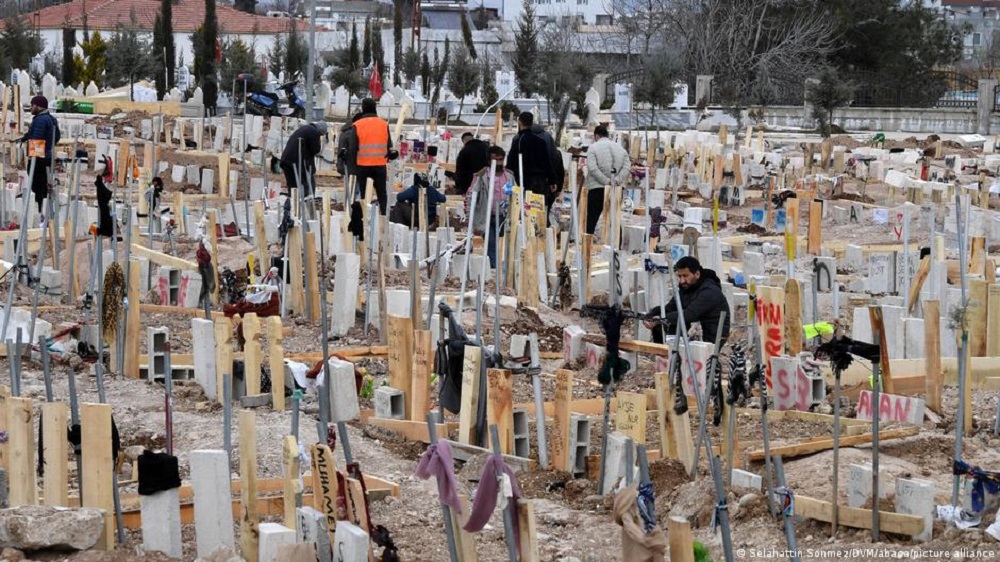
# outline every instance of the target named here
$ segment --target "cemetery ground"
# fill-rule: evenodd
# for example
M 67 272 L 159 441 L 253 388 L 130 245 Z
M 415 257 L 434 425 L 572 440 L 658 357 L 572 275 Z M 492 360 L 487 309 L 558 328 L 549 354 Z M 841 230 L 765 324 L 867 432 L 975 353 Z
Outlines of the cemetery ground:
M 1000 543 L 982 530 L 995 521 L 996 501 L 989 502 L 980 525 L 964 531 L 935 520 L 930 541 L 915 541 L 916 532 L 893 532 L 894 525 L 913 530 L 913 518 L 898 517 L 897 481 L 920 480 L 932 483 L 934 505 L 950 503 L 952 454 L 960 399 L 955 384 L 955 361 L 944 366 L 940 405 L 919 420 L 882 421 L 880 509 L 888 514 L 879 542 L 874 543 L 863 512 L 874 505 L 863 493 L 864 471 L 850 468 L 871 463 L 870 422 L 855 419 L 870 365 L 860 360 L 844 375 L 838 498 L 832 498 L 833 453 L 823 442 L 832 438 L 832 374 L 824 367 L 825 398 L 808 408 L 769 409 L 770 448 L 783 451 L 785 477 L 797 500 L 796 531 L 799 550 L 843 551 L 852 547 L 880 546 L 892 550 L 1000 550 Z M 512 307 L 501 304 L 501 348 L 506 354 L 514 337 L 539 334 L 543 400 L 557 401 L 557 371 L 571 370 L 570 411 L 590 419 L 589 453 L 580 474 L 538 468 L 532 381 L 528 375 L 513 374 L 508 405 L 529 412 L 527 468 L 517 476 L 525 497 L 532 500 L 539 560 L 622 560 L 621 528 L 612 519 L 612 495 L 598 495 L 603 389 L 597 382 L 596 365 L 584 349 L 568 360 L 564 328 L 577 324 L 586 334 L 576 345 L 600 345 L 601 326 L 576 310 L 524 305 L 522 292 L 509 287 L 504 293 L 517 299 Z M 413 475 L 428 438 L 416 415 L 395 430 L 374 419 L 374 397 L 363 391 L 358 418 L 346 423 L 352 454 L 364 473 L 389 483 L 371 491 L 371 521 L 389 530 L 403 560 L 447 561 L 448 553 L 436 484 Z M 846 210 L 858 203 L 858 223 L 831 210 L 821 217 L 822 249 L 837 257 L 834 276 L 843 288 L 836 306 L 839 325 L 859 339 L 868 304 L 896 303 L 887 291 L 872 290 L 871 254 L 900 250 L 900 223 L 878 218 L 872 209 L 896 209 L 907 196 L 881 180 L 863 180 L 846 178 L 842 194 L 827 201 Z M 673 405 L 656 394 L 660 355 L 641 353 L 633 356 L 636 369 L 617 385 L 611 424 L 618 426 L 619 396 L 642 396 L 645 404 L 632 436 L 646 444 L 659 524 L 669 528 L 671 517 L 687 518 L 695 539 L 708 547 L 713 560 L 723 560 L 721 535 L 710 526 L 717 501 L 703 449 L 693 478 L 676 452 L 664 452 L 663 410 Z M 171 559 L 144 549 L 134 462 L 145 449 L 162 450 L 166 445 L 163 384 L 112 374 L 105 375 L 106 392 L 121 438 L 124 459 L 118 472 L 127 539 L 112 552 L 29 552 L 29 560 L 119 561 Z M 752 209 L 763 207 L 761 191 L 750 189 L 746 205 L 729 207 L 717 235 L 733 247 L 716 265 L 724 281 L 733 268 L 758 277 L 786 274 L 785 233 L 769 221 L 763 227 L 752 224 Z M 191 482 L 191 451 L 224 448 L 224 408 L 194 380 L 177 380 L 172 386 L 172 445 L 184 484 Z M 291 412 L 266 405 L 254 407 L 258 521 L 282 523 L 287 459 L 282 447 L 291 427 Z M 781 521 L 772 517 L 759 482 L 755 489 L 736 478 L 726 497 L 737 559 L 776 558 L 752 552 L 786 547 Z M 982 355 L 970 364 L 972 428 L 966 426 L 963 459 L 988 470 L 1000 467 L 1000 441 L 992 431 L 999 391 L 995 357 Z M 149 328 L 167 327 L 171 353 L 179 357 L 197 354 L 191 321 L 200 311 L 163 302 L 159 290 L 140 295 L 139 331 L 128 334 L 129 345 L 145 352 Z M 394 344 L 363 328 L 363 304 L 346 336 L 330 339 L 330 350 L 363 367 L 374 390 L 392 382 Z M 735 466 L 756 474 L 763 473 L 761 414 L 755 400 L 734 410 L 736 439 L 727 441 L 725 427 L 709 425 L 710 442 L 715 449 L 727 442 L 734 448 Z M 319 323 L 297 312 L 282 321 L 281 352 L 311 364 L 321 349 L 322 332 Z M 53 399 L 69 403 L 68 369 L 74 370 L 80 403 L 99 402 L 92 364 L 73 356 L 53 362 Z M 54 296 L 40 295 L 38 317 L 58 330 L 87 320 L 85 311 Z M 500 510 L 474 541 L 479 561 L 507 560 Z M 235 236 L 218 239 L 218 266 L 241 270 L 256 246 Z M 19 393 L 38 409 L 47 394 L 39 363 L 23 359 Z M 893 364 L 909 371 L 893 373 L 902 394 L 924 399 L 923 359 Z M 478 482 L 486 455 L 474 452 L 456 466 L 459 491 L 468 498 Z M 300 443 L 314 444 L 319 405 L 313 392 L 301 399 Z M 229 470 L 232 481 L 247 481 L 238 445 L 240 403 L 234 403 L 230 432 L 233 442 Z M 809 184 L 802 185 L 798 204 L 788 207 L 787 223 L 808 227 L 818 217 L 810 208 Z M 916 203 L 909 214 L 909 241 L 914 248 L 936 244 Z M 170 148 L 161 156 L 172 164 L 206 166 L 219 160 Z M 747 300 L 734 299 L 734 341 L 747 341 Z M 194 522 L 184 522 L 181 531 L 184 561 L 198 558 Z M 387 271 L 383 291 L 413 289 L 406 271 Z M 818 293 L 815 320 L 834 318 L 835 301 L 832 292 Z M 86 245 L 77 243 L 75 274 L 85 287 L 90 271 Z M 948 144 L 936 160 L 942 168 L 947 154 L 980 159 L 982 152 Z M 195 244 L 183 234 L 175 244 L 175 258 L 193 262 Z M 841 506 L 841 528 L 831 541 L 828 504 L 831 498 Z M 318 269 L 335 295 L 336 260 L 325 257 Z M 439 298 L 456 296 L 461 283 L 454 275 L 437 285 Z M 681 241 L 683 223 L 677 215 L 670 222 L 664 246 Z M 712 206 L 694 190 L 683 187 L 678 196 L 690 206 Z M 14 306 L 31 311 L 33 291 L 19 284 Z M 67 463 L 70 501 L 77 493 L 78 471 L 71 452 Z M 800 249 L 793 262 L 795 271 L 812 271 L 814 256 Z M 169 181 L 166 196 L 201 191 L 196 184 Z M 689 399 L 689 440 L 697 440 L 697 403 Z M 999 249 L 988 245 L 974 258 L 984 260 L 984 278 Z M 322 174 L 319 191 L 342 190 L 338 179 Z M 492 308 L 485 308 L 484 341 L 493 342 Z M 937 223 L 947 223 L 947 204 L 929 205 Z M 362 299 L 369 269 L 362 259 L 357 285 Z M 475 331 L 476 315 L 467 308 L 461 320 L 467 331 Z M 448 415 L 449 438 L 460 441 L 457 416 Z M 0 384 L 10 384 L 7 357 L 0 358 Z M 628 320 L 623 327 L 624 341 L 636 338 L 637 326 Z M 608 302 L 606 291 L 592 286 L 591 302 Z M 833 144 L 857 150 L 859 139 L 838 138 Z M 237 546 L 246 530 L 237 516 L 233 524 Z M 789 144 L 787 157 L 803 153 L 801 139 Z M 334 451 L 337 468 L 346 465 L 340 440 Z M 547 443 L 560 439 L 547 414 Z M 262 349 L 272 349 L 267 329 L 257 339 Z M 419 292 L 427 296 L 431 285 L 423 274 Z M 922 141 L 902 139 L 899 145 L 917 149 Z M 809 309 L 810 292 L 802 288 L 801 306 Z M 94 194 L 90 180 L 82 183 L 85 198 Z M 941 329 L 942 350 L 953 332 Z M 305 479 L 305 494 L 314 494 L 312 478 Z M 946 258 L 957 260 L 957 250 L 948 244 Z M 429 406 L 437 410 L 437 392 L 430 392 Z M 69 270 L 68 252 L 63 253 L 60 269 Z M 152 251 L 167 252 L 162 242 L 153 242 Z M 459 231 L 454 201 L 448 205 Z M 856 555 L 858 561 L 885 557 Z M 908 361 L 905 351 L 893 360 Z M 34 415 L 34 433 L 42 416 Z M 231 499 L 243 501 L 235 489 Z M 631 307 L 631 293 L 622 298 Z

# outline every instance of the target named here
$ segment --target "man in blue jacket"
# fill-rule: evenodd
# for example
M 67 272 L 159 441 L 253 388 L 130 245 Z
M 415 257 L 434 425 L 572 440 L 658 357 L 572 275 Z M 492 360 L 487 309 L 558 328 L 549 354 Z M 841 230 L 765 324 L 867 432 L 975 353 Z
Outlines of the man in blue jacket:
M 35 167 L 31 188 L 40 214 L 42 213 L 43 203 L 48 193 L 48 174 L 52 161 L 53 148 L 60 141 L 60 134 L 57 121 L 48 109 L 48 100 L 43 96 L 35 96 L 31 101 L 30 112 L 34 116 L 27 133 L 21 138 L 20 142 L 29 141 L 29 155 L 31 152 L 30 141 L 40 141 L 44 143 L 44 157 L 34 157 Z

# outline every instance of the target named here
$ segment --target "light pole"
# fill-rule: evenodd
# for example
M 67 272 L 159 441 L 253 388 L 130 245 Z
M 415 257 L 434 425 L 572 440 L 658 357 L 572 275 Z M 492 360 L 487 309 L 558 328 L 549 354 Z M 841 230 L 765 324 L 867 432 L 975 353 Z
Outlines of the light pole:
M 308 65 L 306 71 L 306 119 L 311 121 L 314 110 L 314 96 L 313 91 L 314 75 L 314 71 L 316 63 L 316 46 L 315 42 L 316 12 L 315 0 L 309 0 L 310 25 L 309 38 L 309 54 Z

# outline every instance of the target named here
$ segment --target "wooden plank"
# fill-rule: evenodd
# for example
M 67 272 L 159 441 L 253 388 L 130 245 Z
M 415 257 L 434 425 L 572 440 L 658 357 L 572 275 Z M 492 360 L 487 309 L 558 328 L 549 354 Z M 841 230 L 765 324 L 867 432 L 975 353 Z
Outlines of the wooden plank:
M 913 280 L 910 287 L 910 291 L 908 296 L 907 309 L 909 313 L 913 312 L 918 301 L 919 295 L 923 285 L 930 271 L 930 256 L 928 255 L 921 260 Z
M 215 280 L 212 301 L 215 305 L 219 305 L 219 292 L 220 288 L 219 277 L 220 272 L 219 267 L 219 254 L 221 250 L 219 245 L 218 224 L 218 211 L 210 211 L 208 212 L 207 229 L 208 229 L 207 236 L 211 247 L 210 252 Z M 228 177 L 223 178 L 219 177 L 219 182 L 228 182 Z
M 652 342 L 648 342 L 637 340 L 623 340 L 619 342 L 619 346 L 622 351 L 627 351 L 660 356 L 669 356 L 670 352 L 670 348 L 665 344 L 659 344 Z M 606 345 L 606 339 L 603 335 L 593 334 L 588 334 L 582 337 L 585 343 L 592 343 L 602 347 Z
M 693 537 L 690 523 L 686 518 L 675 516 L 670 516 L 668 520 L 668 538 L 670 553 L 670 562 L 695 562 L 693 546 Z
M 35 477 L 35 448 L 33 414 L 33 400 L 29 398 L 9 397 L 6 401 L 8 448 L 9 505 L 13 507 L 37 504 L 37 489 Z
M 991 357 L 996 357 L 1000 356 L 1000 285 L 994 284 L 989 286 L 988 293 L 987 332 L 987 349 L 986 356 Z
M 138 259 L 131 258 L 130 263 L 127 290 L 127 295 L 129 304 L 126 314 L 126 334 L 135 335 L 140 333 L 140 305 L 141 300 L 140 293 L 140 263 Z M 126 337 L 124 353 L 124 373 L 128 378 L 139 379 L 139 337 Z
M 259 200 L 253 202 L 254 232 L 254 241 L 257 254 L 257 260 L 260 268 L 261 276 L 266 274 L 270 266 L 270 255 L 268 248 L 265 231 L 265 221 L 264 202 Z
M 970 237 L 970 257 L 968 265 L 968 274 L 977 275 L 985 277 L 986 261 L 988 256 L 986 248 L 986 241 L 985 237 Z
M 451 520 L 449 523 L 453 528 L 459 562 L 477 562 L 476 539 L 476 534 L 467 532 L 463 528 L 471 515 L 471 507 L 468 498 L 463 495 L 459 492 L 459 500 L 462 507 L 461 514 L 457 513 L 454 509 L 450 510 L 451 516 Z
M 520 551 L 520 562 L 540 562 L 536 520 L 534 508 L 534 500 L 526 499 L 520 499 L 517 504 L 518 527 Z
M 795 356 L 803 351 L 803 336 L 801 306 L 801 299 L 800 286 L 797 280 L 793 279 L 788 279 L 785 283 L 784 289 L 785 297 L 784 313 L 785 317 L 785 331 L 789 355 Z
M 380 418 L 376 418 L 373 416 L 364 421 L 366 423 L 388 429 L 401 434 L 408 440 L 426 443 L 430 443 L 426 422 L 419 422 L 415 420 L 400 420 Z M 436 430 L 439 436 L 443 437 L 448 435 L 455 424 L 450 423 L 448 424 L 436 424 Z
M 633 439 L 636 444 L 646 444 L 646 394 L 623 392 L 617 392 L 615 398 L 617 405 L 617 410 L 615 418 L 615 431 Z
M 512 374 L 510 370 L 496 369 L 488 369 L 487 374 L 488 379 L 487 390 L 487 426 L 496 425 L 498 430 L 499 448 L 503 454 L 514 454 L 514 438 L 512 404 Z M 463 394 L 466 389 L 463 385 Z
M 785 324 L 782 317 L 784 313 L 785 293 L 782 287 L 758 286 L 756 291 L 759 313 L 756 317 L 762 342 L 762 352 L 766 374 L 766 382 L 769 389 L 773 388 L 770 358 L 782 355 L 785 349 Z
M 245 409 L 238 413 L 238 445 L 240 472 L 242 485 L 241 496 L 242 502 L 245 508 L 240 516 L 240 546 L 244 557 L 249 560 L 254 560 L 258 559 L 259 539 L 259 517 L 256 511 L 256 501 L 257 496 L 256 481 L 257 459 L 256 424 L 256 416 L 254 411 Z
M 669 406 L 665 408 L 669 422 L 669 426 L 673 429 L 673 442 L 676 448 L 677 458 L 681 461 L 685 468 L 686 472 L 690 473 L 698 461 L 695 457 L 689 418 L 690 412 L 686 412 L 680 415 L 676 414 L 672 406 Z M 674 395 L 674 382 L 667 376 L 666 396 L 668 399 Z
M 589 304 L 590 300 L 590 262 L 592 251 L 593 235 L 588 234 L 584 234 L 582 238 L 583 242 L 582 259 L 581 261 L 583 270 L 582 275 L 582 285 L 579 289 L 581 292 L 583 304 Z M 581 205 L 585 205 L 585 202 Z
M 367 506 L 365 502 L 365 493 L 360 481 L 353 478 L 345 477 L 347 492 L 345 495 L 349 505 L 348 510 L 348 520 L 360 527 L 371 536 L 372 532 L 369 523 L 369 518 Z M 369 548 L 368 561 L 375 562 L 372 546 L 372 541 L 369 541 Z
M 988 291 L 989 287 L 985 280 L 979 279 L 969 279 L 967 283 L 969 303 L 968 314 L 968 325 L 969 351 L 972 357 L 987 357 L 987 349 Z
M 145 303 L 141 303 L 139 309 L 141 313 L 168 314 L 181 314 L 189 316 L 202 316 L 204 313 L 204 309 L 191 307 L 182 307 L 167 305 L 157 305 Z
M 137 243 L 133 243 L 131 251 L 133 256 L 145 258 L 151 262 L 160 265 L 176 268 L 187 271 L 197 271 L 198 268 L 196 262 L 168 255 L 164 253 L 149 249 Z
M 316 239 L 317 233 L 311 231 L 306 233 L 305 248 L 305 275 L 306 289 L 312 297 L 310 302 L 311 306 L 308 312 L 310 321 L 317 325 L 320 321 L 321 307 L 319 301 L 319 295 L 318 256 L 316 246 Z
M 409 396 L 411 403 L 409 410 L 415 421 L 426 419 L 426 415 L 430 410 L 430 376 L 433 369 L 434 353 L 432 343 L 432 333 L 428 330 L 415 330 L 413 338 L 413 345 L 412 384 Z
M 115 550 L 115 533 L 113 491 L 113 467 L 111 433 L 111 423 L 112 409 L 110 405 L 102 404 L 83 403 L 80 414 L 82 441 L 83 491 L 82 504 L 87 507 L 96 507 L 104 510 L 104 527 L 94 548 L 98 550 Z
M 879 511 L 879 528 L 881 532 L 891 533 L 909 536 L 919 535 L 923 531 L 924 525 L 923 517 L 883 511 Z M 833 522 L 833 506 L 830 502 L 800 495 L 795 495 L 795 515 L 828 523 Z M 871 529 L 872 513 L 871 509 L 854 508 L 843 505 L 838 505 L 838 523 L 842 526 L 861 529 Z
M 223 375 L 226 374 L 232 375 L 233 365 L 233 353 L 231 340 L 232 336 L 232 324 L 230 318 L 224 317 L 217 317 L 214 322 L 215 334 L 217 401 L 221 403 L 224 395 L 223 390 L 224 386 L 223 381 Z
M 881 376 L 883 391 L 889 394 L 894 394 L 895 390 L 891 374 L 891 369 L 886 334 L 881 306 L 869 306 L 869 313 L 873 334 L 877 334 L 878 340 L 876 343 L 880 345 L 881 357 Z
M 285 382 L 284 363 L 282 341 L 284 336 L 280 316 L 272 316 L 267 318 L 268 355 L 272 394 L 272 405 L 273 409 L 280 412 L 285 410 Z
M 675 439 L 673 434 L 674 430 L 671 424 L 671 419 L 667 414 L 668 410 L 672 407 L 672 402 L 668 393 L 669 383 L 669 374 L 664 372 L 656 372 L 654 376 L 657 410 L 655 417 L 657 421 L 661 450 L 665 450 L 665 458 L 678 459 L 678 453 Z
M 780 456 L 784 458 L 792 458 L 815 453 L 833 448 L 833 438 L 781 446 L 771 446 L 770 450 L 771 456 Z M 878 434 L 880 441 L 897 438 L 908 437 L 916 435 L 920 432 L 920 428 L 914 427 L 908 427 L 899 429 L 882 431 Z M 873 434 L 869 433 L 855 436 L 842 436 L 839 443 L 839 447 L 848 447 L 860 444 L 871 443 Z M 759 461 L 764 460 L 764 451 L 760 450 L 748 451 L 748 460 L 753 461 Z
M 327 520 L 329 539 L 331 545 L 335 544 L 335 533 L 336 521 L 341 518 L 338 515 L 337 504 L 339 493 L 339 484 L 336 473 L 335 459 L 329 447 L 324 444 L 317 444 L 312 446 L 312 466 L 314 498 L 314 507 L 326 516 Z
M 722 412 L 721 426 L 723 429 L 723 439 L 721 445 L 721 457 L 728 459 L 729 451 L 733 451 L 733 465 L 740 465 L 740 455 L 737 454 L 739 450 L 739 428 L 736 419 L 732 419 L 734 423 L 730 423 L 730 419 L 736 416 L 735 408 L 725 398 L 722 401 L 723 414 Z M 728 382 L 723 382 L 723 389 L 724 396 L 728 396 L 729 385 Z
M 459 414 L 459 429 L 458 442 L 473 444 L 477 443 L 476 428 L 476 421 L 478 413 L 478 403 L 481 372 L 481 348 L 477 346 L 466 345 L 464 355 L 461 406 Z
M 297 525 L 296 495 L 302 493 L 302 486 L 300 482 L 300 461 L 298 445 L 294 436 L 289 435 L 284 437 L 283 444 L 284 478 L 283 502 L 284 508 L 284 526 L 294 529 Z
M 7 404 L 6 400 L 11 396 L 10 388 L 4 385 L 0 385 L 0 431 L 5 431 L 8 429 L 7 414 Z M 9 461 L 7 441 L 0 441 L 0 469 L 9 470 Z
M 230 196 L 230 191 L 231 187 L 229 184 L 230 154 L 226 153 L 220 153 L 218 156 L 218 175 L 217 180 L 219 187 L 219 196 L 227 200 Z
M 489 449 L 455 441 L 442 439 L 442 441 L 447 441 L 452 449 L 454 460 L 465 462 L 475 456 L 492 454 L 492 449 Z M 504 462 L 517 472 L 529 471 L 533 470 L 535 464 L 532 459 L 505 454 L 502 454 Z
M 816 256 L 820 255 L 822 243 L 822 214 L 823 204 L 819 201 L 814 200 L 809 202 L 809 217 L 807 250 L 809 254 Z
M 261 328 L 260 321 L 256 313 L 248 313 L 243 316 L 242 330 L 245 341 L 244 346 L 244 375 L 247 395 L 257 395 L 261 393 L 261 378 L 262 352 L 260 339 L 261 335 Z
M 403 392 L 406 415 L 406 419 L 413 419 L 411 414 L 413 351 L 413 326 L 410 318 L 391 315 L 387 315 L 387 334 L 388 352 L 389 386 Z
M 68 506 L 68 443 L 66 436 L 69 418 L 69 405 L 61 401 L 42 404 L 43 436 L 43 458 L 45 465 L 45 470 L 43 478 L 43 489 L 44 505 L 51 506 Z
M 571 406 L 573 388 L 573 372 L 566 369 L 560 369 L 555 372 L 556 377 L 554 399 L 554 408 L 552 426 L 552 437 L 549 441 L 549 456 L 555 470 L 570 471 L 569 461 L 570 441 Z
M 941 396 L 943 384 L 943 375 L 941 365 L 940 324 L 937 320 L 940 316 L 940 303 L 936 300 L 928 300 L 923 303 L 924 318 L 925 374 L 926 406 L 937 413 L 942 413 L 942 405 Z

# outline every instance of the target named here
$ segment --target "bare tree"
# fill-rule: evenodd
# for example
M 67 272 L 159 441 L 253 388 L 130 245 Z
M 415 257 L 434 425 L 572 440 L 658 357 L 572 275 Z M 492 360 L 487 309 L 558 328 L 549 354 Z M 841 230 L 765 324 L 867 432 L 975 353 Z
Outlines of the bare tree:
M 968 66 L 969 69 L 977 72 L 979 78 L 990 79 L 994 79 L 1000 77 L 1000 31 L 993 31 L 992 33 L 984 35 L 982 46 L 978 50 Z

